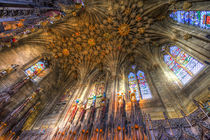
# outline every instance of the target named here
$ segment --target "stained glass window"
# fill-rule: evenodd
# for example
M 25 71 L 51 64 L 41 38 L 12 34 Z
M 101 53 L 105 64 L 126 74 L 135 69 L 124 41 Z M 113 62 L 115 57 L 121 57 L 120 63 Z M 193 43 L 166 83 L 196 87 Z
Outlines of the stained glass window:
M 129 87 L 131 91 L 131 93 L 135 93 L 136 97 L 136 100 L 139 101 L 140 100 L 140 96 L 139 92 L 136 78 L 135 74 L 131 72 L 128 76 Z
M 139 70 L 137 73 L 137 77 L 140 89 L 140 94 L 141 92 L 142 99 L 147 99 L 152 98 L 151 92 L 149 88 L 149 86 L 146 80 L 144 72 L 143 72 Z
M 205 66 L 197 60 L 195 59 L 191 56 L 186 53 L 182 50 L 176 46 L 172 46 L 171 48 L 170 46 L 170 54 L 182 65 L 189 71 L 193 74 L 196 74 Z
M 210 11 L 175 11 L 171 13 L 170 16 L 172 19 L 180 23 L 196 26 L 199 26 L 200 28 L 209 29 L 210 27 Z
M 25 71 L 26 75 L 32 78 L 33 79 L 37 77 L 37 75 L 39 75 L 42 71 L 46 69 L 46 67 L 44 63 L 45 62 L 40 61 L 38 62 L 27 69 Z
M 164 55 L 164 61 L 168 66 L 175 74 L 182 83 L 182 84 L 186 85 L 185 84 L 192 79 L 192 77 L 204 68 L 204 65 L 196 59 L 191 56 L 190 55 L 186 53 L 181 49 L 176 46 L 171 46 L 168 54 L 166 55 Z
M 86 107 L 86 109 L 90 109 L 93 104 L 95 104 L 96 96 L 96 91 L 95 84 L 93 84 L 91 89 L 90 90 L 88 100 Z

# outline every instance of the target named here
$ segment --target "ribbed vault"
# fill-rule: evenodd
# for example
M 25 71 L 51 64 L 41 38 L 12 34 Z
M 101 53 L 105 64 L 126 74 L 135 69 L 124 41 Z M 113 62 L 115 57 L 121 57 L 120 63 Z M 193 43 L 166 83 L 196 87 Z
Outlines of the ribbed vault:
M 132 0 L 111 1 L 107 0 L 87 0 L 84 4 L 66 5 L 59 4 L 62 11 L 66 12 L 67 15 L 60 21 L 41 29 L 25 38 L 21 38 L 18 43 L 19 45 L 24 44 L 37 44 L 42 45 L 46 48 L 47 52 L 51 54 L 57 65 L 61 70 L 66 80 L 73 74 L 75 78 L 80 80 L 82 83 L 86 83 L 91 75 L 97 74 L 97 69 L 101 69 L 108 70 L 113 76 L 121 69 L 119 68 L 131 63 L 135 63 L 137 59 L 143 67 L 153 65 L 152 54 L 152 49 L 157 46 L 161 40 L 167 37 L 168 31 L 163 32 L 162 28 L 158 28 L 161 21 L 166 16 L 168 7 L 171 4 L 166 1 L 160 1 L 155 3 Z

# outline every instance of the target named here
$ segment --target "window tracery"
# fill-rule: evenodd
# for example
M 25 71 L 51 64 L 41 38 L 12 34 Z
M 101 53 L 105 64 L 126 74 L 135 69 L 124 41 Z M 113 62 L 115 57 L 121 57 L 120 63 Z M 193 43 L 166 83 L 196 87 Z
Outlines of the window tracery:
M 169 16 L 174 20 L 178 22 L 179 23 L 181 23 L 189 25 L 197 26 L 201 28 L 208 29 L 210 29 L 210 11 L 173 11 Z
M 140 94 L 141 92 L 142 99 L 147 99 L 152 98 L 151 92 L 149 88 L 149 86 L 146 80 L 146 78 L 144 72 L 143 72 L 139 70 L 137 73 L 137 77 L 140 89 Z
M 164 61 L 171 70 L 177 77 L 181 82 L 184 86 L 187 83 L 197 74 L 206 66 L 200 62 L 196 59 L 191 56 L 181 49 L 176 46 L 172 46 L 168 49 L 170 50 L 168 52 L 167 49 L 164 49 L 165 54 L 166 53 L 163 57 Z
M 139 72 L 138 70 L 136 74 L 135 74 L 132 72 L 129 73 L 128 78 L 129 86 L 131 93 L 135 93 L 136 99 L 138 101 L 140 101 L 140 99 L 147 99 L 152 98 L 152 95 L 148 84 L 146 80 L 146 78 L 144 72 L 139 70 Z
M 128 78 L 129 86 L 131 93 L 135 93 L 136 97 L 136 100 L 139 101 L 140 99 L 140 95 L 137 82 L 135 74 L 133 72 L 130 72 L 129 76 L 128 74 Z

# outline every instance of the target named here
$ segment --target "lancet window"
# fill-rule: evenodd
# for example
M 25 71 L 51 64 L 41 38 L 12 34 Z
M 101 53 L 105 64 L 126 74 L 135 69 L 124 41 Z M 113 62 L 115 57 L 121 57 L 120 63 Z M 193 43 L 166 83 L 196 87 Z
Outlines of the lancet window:
M 141 99 L 147 99 L 152 98 L 151 92 L 149 88 L 149 86 L 146 80 L 146 78 L 144 72 L 143 72 L 139 70 L 139 72 L 138 70 L 136 74 L 135 74 L 132 72 L 129 73 L 128 78 L 129 86 L 131 93 L 135 93 L 136 97 L 136 100 L 139 101 Z
M 190 25 L 197 26 L 201 28 L 208 29 L 210 29 L 210 11 L 173 11 L 169 16 L 174 20 L 178 22 L 179 23 L 187 24 Z
M 135 74 L 131 72 L 128 76 L 129 87 L 131 92 L 134 93 L 135 93 L 136 97 L 136 100 L 139 101 L 140 100 L 140 96 L 138 86 L 137 80 Z
M 149 88 L 149 86 L 146 80 L 146 78 L 144 72 L 143 72 L 139 70 L 137 73 L 138 84 L 139 84 L 141 96 L 142 96 L 142 99 L 147 99 L 152 98 L 151 92 Z
M 181 82 L 184 86 L 187 83 L 196 75 L 206 66 L 199 61 L 191 56 L 181 49 L 176 46 L 172 46 L 169 48 L 169 52 L 167 49 L 164 49 L 164 51 L 166 54 L 164 56 L 164 61 L 171 70 L 177 77 Z

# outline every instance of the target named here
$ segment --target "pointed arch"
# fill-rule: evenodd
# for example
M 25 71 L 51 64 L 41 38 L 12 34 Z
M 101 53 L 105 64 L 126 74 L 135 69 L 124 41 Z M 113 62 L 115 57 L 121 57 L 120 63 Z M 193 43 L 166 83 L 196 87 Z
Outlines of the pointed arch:
M 140 93 L 139 92 L 137 80 L 135 74 L 132 72 L 130 72 L 128 76 L 129 87 L 131 92 L 131 93 L 135 93 L 136 97 L 136 100 L 139 101 L 140 101 Z
M 204 69 L 205 65 L 203 64 L 199 61 L 178 47 L 176 46 L 171 46 L 170 48 L 169 46 L 169 51 L 165 50 L 163 51 L 166 53 L 163 57 L 164 62 L 166 63 L 168 67 L 177 77 L 181 82 L 184 86 L 187 83 L 203 69 Z

